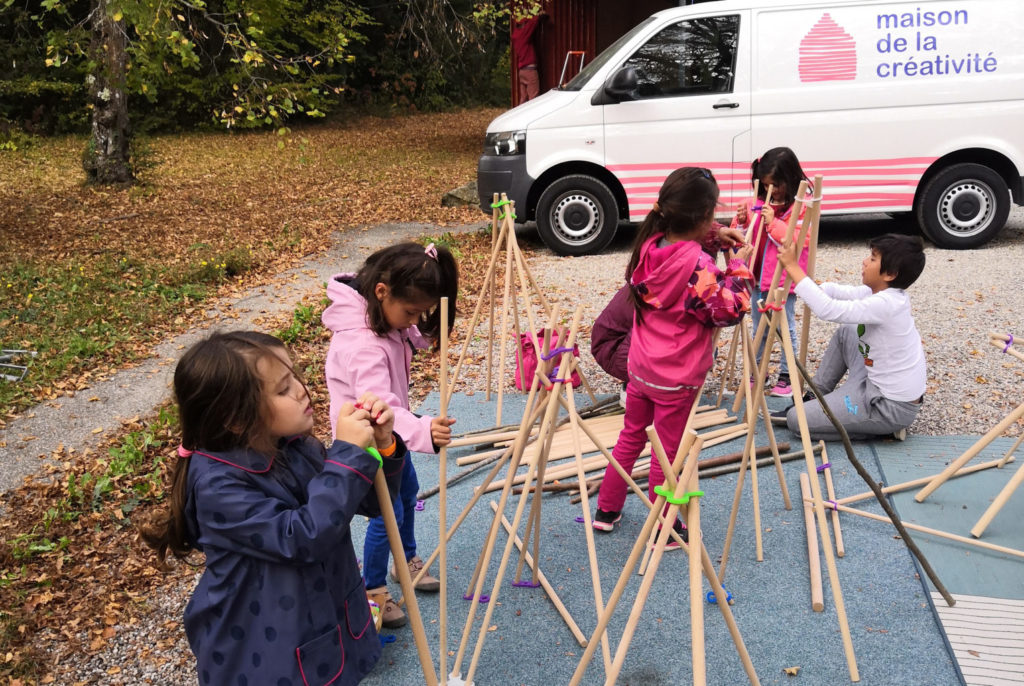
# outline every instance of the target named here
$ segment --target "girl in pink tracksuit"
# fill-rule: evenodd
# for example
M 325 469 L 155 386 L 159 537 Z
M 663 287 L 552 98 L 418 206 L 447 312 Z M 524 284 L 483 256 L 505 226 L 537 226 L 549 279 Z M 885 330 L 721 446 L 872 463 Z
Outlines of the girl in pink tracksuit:
M 750 306 L 746 282 L 752 277 L 745 263 L 753 249 L 742 245 L 742 232 L 714 225 L 714 212 L 720 191 L 710 170 L 688 167 L 674 170 L 665 181 L 654 206 L 638 230 L 627 272 L 635 314 L 627 368 L 628 380 L 624 427 L 611 454 L 628 474 L 647 441 L 645 428 L 653 423 L 670 459 L 674 457 L 697 393 L 712 363 L 712 328 L 735 325 Z M 610 532 L 621 516 L 628 486 L 611 465 L 604 475 L 593 525 L 596 530 Z M 729 245 L 727 269 L 723 275 L 701 242 L 717 249 L 720 244 Z M 649 479 L 649 496 L 655 500 L 654 488 L 665 481 L 658 461 L 652 458 Z M 674 527 L 685 536 L 683 524 L 677 520 Z
M 758 197 L 750 198 L 738 207 L 732 226 L 745 232 L 753 221 L 756 228 L 750 242 L 754 247 L 754 255 L 751 267 L 756 280 L 751 293 L 752 309 L 752 325 L 755 331 L 759 325 L 760 311 L 756 305 L 770 290 L 778 259 L 779 247 L 784 241 L 790 217 L 801 181 L 808 180 L 794 152 L 789 147 L 777 147 L 769 150 L 751 164 L 751 183 L 757 180 L 759 184 Z M 769 395 L 789 398 L 792 394 L 787 360 L 783 354 L 777 379 Z M 796 341 L 795 308 L 795 283 L 791 283 L 784 307 L 791 339 Z M 807 269 L 811 236 L 809 231 L 798 261 L 802 269 Z M 798 218 L 797 231 L 803 221 L 803 203 Z M 765 199 L 769 186 L 773 187 L 772 199 Z M 759 362 L 763 347 L 763 342 L 756 355 Z M 785 277 L 784 271 L 776 284 L 781 284 Z
M 450 441 L 452 418 L 420 416 L 409 411 L 410 362 L 416 349 L 426 348 L 439 339 L 442 325 L 451 328 L 455 319 L 455 305 L 458 288 L 458 270 L 454 258 L 446 248 L 407 242 L 379 250 L 369 256 L 357 274 L 336 274 L 326 286 L 330 302 L 321 319 L 333 335 L 325 363 L 326 382 L 329 390 L 332 422 L 342 404 L 354 401 L 365 392 L 372 392 L 395 411 L 394 429 L 412 452 L 435 453 Z M 381 607 L 384 627 L 395 628 L 406 624 L 406 616 L 386 589 L 390 550 L 383 519 L 379 517 L 370 520 L 364 544 L 363 571 L 368 596 Z M 405 460 L 395 512 L 406 558 L 395 563 L 407 565 L 414 579 L 424 564 L 417 554 L 414 527 L 419 486 L 412 460 Z M 437 592 L 440 583 L 427 572 L 416 586 L 417 591 Z M 448 322 L 440 322 L 439 298 L 449 298 Z M 397 567 L 392 566 L 391 577 L 397 580 Z

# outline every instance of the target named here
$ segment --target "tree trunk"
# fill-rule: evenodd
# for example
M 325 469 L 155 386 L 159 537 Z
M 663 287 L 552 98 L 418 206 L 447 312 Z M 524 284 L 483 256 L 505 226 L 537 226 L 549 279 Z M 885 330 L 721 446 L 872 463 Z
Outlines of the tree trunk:
M 91 119 L 92 125 L 90 142 L 82 163 L 91 182 L 108 185 L 130 185 L 134 180 L 130 157 L 131 131 L 124 88 L 126 72 L 126 38 L 123 25 L 110 15 L 110 0 L 93 0 L 91 19 L 92 37 L 91 53 L 95 68 L 90 77 L 88 101 L 92 108 Z

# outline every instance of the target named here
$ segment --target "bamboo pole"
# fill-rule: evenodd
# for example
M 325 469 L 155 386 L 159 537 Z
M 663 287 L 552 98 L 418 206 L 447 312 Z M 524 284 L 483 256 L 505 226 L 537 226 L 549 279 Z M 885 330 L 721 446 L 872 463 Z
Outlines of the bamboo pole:
M 810 493 L 809 481 L 806 473 L 801 472 L 799 476 L 801 493 L 804 504 L 804 517 L 807 541 L 807 547 L 809 563 L 809 573 L 812 610 L 821 613 L 824 609 L 822 582 L 817 532 Z

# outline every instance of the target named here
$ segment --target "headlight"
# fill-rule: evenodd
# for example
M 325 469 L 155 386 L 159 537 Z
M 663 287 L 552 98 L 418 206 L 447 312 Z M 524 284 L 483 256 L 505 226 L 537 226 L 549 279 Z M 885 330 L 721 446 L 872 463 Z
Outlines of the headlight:
M 487 133 L 485 139 L 485 153 L 502 156 L 509 155 L 520 155 L 525 154 L 526 146 L 526 131 L 507 131 L 503 132 Z

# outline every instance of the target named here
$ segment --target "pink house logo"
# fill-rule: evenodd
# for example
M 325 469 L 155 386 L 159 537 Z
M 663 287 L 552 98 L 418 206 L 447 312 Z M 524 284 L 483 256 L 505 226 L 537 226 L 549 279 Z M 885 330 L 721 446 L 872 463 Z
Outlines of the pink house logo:
M 851 80 L 856 79 L 857 61 L 855 40 L 825 12 L 821 18 L 803 38 L 799 48 L 799 77 L 802 82 L 810 82 L 840 80 Z

